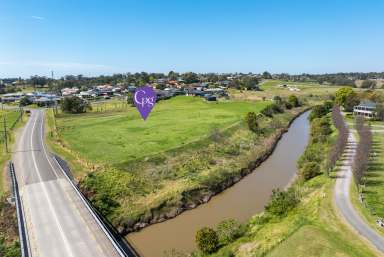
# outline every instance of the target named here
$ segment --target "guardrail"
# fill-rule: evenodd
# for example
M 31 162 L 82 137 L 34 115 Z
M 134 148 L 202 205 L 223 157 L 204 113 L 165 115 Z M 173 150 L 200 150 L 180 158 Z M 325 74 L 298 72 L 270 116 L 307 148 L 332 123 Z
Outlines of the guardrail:
M 79 197 L 95 220 L 116 249 L 120 256 L 125 257 L 140 257 L 136 250 L 127 242 L 119 236 L 117 232 L 113 231 L 112 227 L 97 211 L 92 205 L 88 199 L 84 196 L 78 187 L 72 180 L 72 175 L 69 171 L 69 168 L 63 160 L 55 155 L 53 155 L 53 158 L 60 169 L 66 178 L 72 186 Z M 117 240 L 116 238 L 117 237 L 121 240 Z
M 21 250 L 21 256 L 24 257 L 29 257 L 31 256 L 30 252 L 28 236 L 27 231 L 25 225 L 26 224 L 22 205 L 19 193 L 18 185 L 13 163 L 9 161 L 9 172 L 11 177 L 12 183 L 12 189 L 13 195 L 15 202 L 17 215 L 20 244 Z

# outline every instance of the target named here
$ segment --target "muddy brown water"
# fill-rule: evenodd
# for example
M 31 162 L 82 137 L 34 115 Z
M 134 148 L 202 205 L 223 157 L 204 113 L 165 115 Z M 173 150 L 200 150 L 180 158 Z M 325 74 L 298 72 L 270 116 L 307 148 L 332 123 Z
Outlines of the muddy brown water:
M 251 173 L 233 186 L 212 198 L 208 203 L 201 205 L 194 209 L 186 211 L 174 218 L 161 223 L 155 224 L 145 228 L 141 231 L 129 234 L 127 238 L 139 253 L 142 257 L 163 257 L 165 251 L 172 249 L 185 252 L 189 252 L 195 249 L 194 237 L 197 230 L 204 226 L 214 226 L 222 220 L 230 218 L 234 218 L 242 222 L 247 220 L 254 215 L 263 211 L 265 205 L 269 199 L 274 188 L 286 188 L 295 177 L 297 169 L 296 164 L 298 159 L 303 152 L 308 142 L 309 136 L 309 123 L 307 118 L 309 113 L 308 111 L 297 118 L 291 125 L 287 133 L 284 134 L 271 156 Z

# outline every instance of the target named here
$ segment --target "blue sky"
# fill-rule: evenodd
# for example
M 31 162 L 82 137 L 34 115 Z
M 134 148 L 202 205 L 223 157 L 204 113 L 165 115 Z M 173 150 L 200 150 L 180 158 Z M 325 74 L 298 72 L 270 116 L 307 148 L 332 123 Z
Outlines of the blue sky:
M 326 0 L 311 1 L 297 0 L 234 1 L 218 0 L 142 0 L 110 1 L 88 0 L 0 0 L 0 77 L 20 76 L 27 77 L 35 74 L 49 76 L 52 69 L 57 77 L 67 74 L 93 75 L 140 71 L 157 72 L 179 71 L 212 72 L 261 72 L 265 70 L 275 73 L 285 72 L 292 73 L 314 73 L 356 71 L 384 71 L 384 1 Z

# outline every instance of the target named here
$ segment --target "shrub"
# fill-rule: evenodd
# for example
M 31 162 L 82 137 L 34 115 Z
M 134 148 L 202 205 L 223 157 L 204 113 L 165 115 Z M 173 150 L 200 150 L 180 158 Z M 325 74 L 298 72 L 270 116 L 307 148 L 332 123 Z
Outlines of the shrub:
M 240 236 L 241 236 L 242 233 L 241 228 L 241 224 L 236 221 L 237 220 L 232 219 L 228 219 L 223 221 L 218 224 L 217 229 L 217 233 L 219 240 L 220 243 L 224 245 L 230 243 Z
M 274 96 L 273 99 L 274 103 L 279 104 L 283 103 L 282 102 L 282 98 L 279 96 Z
M 294 107 L 298 107 L 300 104 L 298 99 L 297 96 L 294 95 L 290 95 L 288 98 L 288 103 L 289 103 Z
M 274 115 L 272 114 L 280 113 L 284 112 L 282 108 L 278 105 L 274 103 L 272 104 L 270 104 L 263 108 L 261 111 L 262 114 L 268 117 L 272 117 Z
M 316 118 L 320 118 L 327 114 L 330 111 L 323 105 L 318 105 L 313 107 L 309 116 L 309 120 L 311 121 L 315 119 Z
M 299 169 L 303 167 L 303 165 L 307 162 L 315 162 L 319 163 L 322 161 L 323 155 L 322 150 L 323 152 L 323 147 L 320 146 L 322 145 L 316 144 L 312 144 L 308 146 L 304 152 L 300 157 L 298 161 L 298 165 Z
M 303 167 L 300 170 L 300 177 L 305 181 L 306 181 L 320 174 L 320 165 L 316 162 L 306 162 L 308 163 L 304 163 Z
M 284 102 L 285 108 L 289 110 L 293 108 L 291 107 L 293 107 L 291 103 L 287 102 Z
M 219 241 L 217 233 L 213 229 L 206 227 L 203 228 L 197 231 L 195 240 L 198 248 L 200 250 L 204 253 L 209 254 L 214 252 L 218 249 L 219 243 Z
M 278 189 L 274 189 L 272 195 L 271 199 L 265 207 L 265 211 L 270 214 L 276 216 L 282 216 L 286 215 L 287 212 L 292 209 L 299 203 L 299 199 L 296 194 L 296 193 L 293 188 L 291 188 L 286 191 L 281 191 Z
M 327 111 L 327 113 L 331 111 L 334 105 L 333 101 L 327 100 L 328 101 L 324 101 L 323 105 Z
M 257 115 L 253 112 L 248 112 L 246 116 L 246 120 L 248 127 L 251 131 L 256 132 L 254 133 L 258 132 L 259 128 L 259 126 L 257 120 Z
M 328 118 L 327 117 L 323 117 L 321 118 L 317 118 L 312 121 L 311 128 L 311 140 L 313 143 L 322 142 L 320 143 L 326 142 L 327 138 L 328 140 L 328 134 L 329 136 L 332 132 L 331 125 Z

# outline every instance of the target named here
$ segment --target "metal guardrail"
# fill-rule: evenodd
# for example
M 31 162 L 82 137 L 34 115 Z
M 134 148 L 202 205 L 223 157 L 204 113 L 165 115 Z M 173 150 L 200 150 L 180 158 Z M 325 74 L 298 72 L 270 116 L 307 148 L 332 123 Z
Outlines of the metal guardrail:
M 111 230 L 111 225 L 107 225 L 105 220 L 101 216 L 94 208 L 86 197 L 82 193 L 79 189 L 74 183 L 72 179 L 72 175 L 68 172 L 68 168 L 65 164 L 64 168 L 63 165 L 62 160 L 55 155 L 53 155 L 55 161 L 64 175 L 71 185 L 95 220 L 116 249 L 120 256 L 125 257 L 139 257 L 139 255 L 133 247 L 129 243 L 122 240 L 124 242 L 119 242 L 116 238 L 116 233 Z
M 19 192 L 17 180 L 13 163 L 9 161 L 9 172 L 11 177 L 12 183 L 12 189 L 13 195 L 15 202 L 17 215 L 20 244 L 21 250 L 21 256 L 24 257 L 29 257 L 31 256 L 30 252 L 28 236 L 26 228 L 26 225 L 25 218 Z

